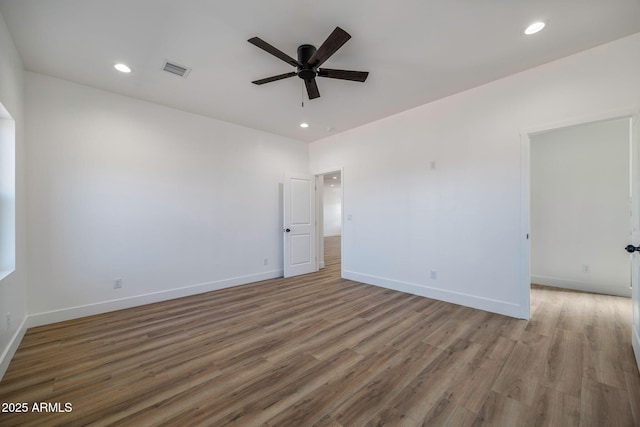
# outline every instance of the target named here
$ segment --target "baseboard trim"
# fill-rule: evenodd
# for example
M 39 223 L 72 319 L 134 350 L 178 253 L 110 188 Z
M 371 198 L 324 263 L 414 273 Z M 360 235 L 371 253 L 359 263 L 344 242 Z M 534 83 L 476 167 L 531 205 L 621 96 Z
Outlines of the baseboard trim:
M 600 286 L 593 284 L 545 276 L 531 275 L 531 283 L 547 286 L 570 289 L 579 291 L 603 294 L 626 297 L 631 297 L 631 288 L 617 287 L 613 287 L 604 289 Z
M 372 285 L 434 299 L 495 313 L 517 318 L 525 319 L 527 310 L 519 305 L 503 301 L 490 299 L 467 294 L 450 291 L 391 279 L 343 270 L 342 275 L 344 278 Z
M 283 270 L 275 270 L 267 272 L 232 278 L 151 293 L 79 306 L 29 315 L 27 319 L 28 328 L 104 313 L 179 298 L 246 284 L 277 278 L 283 276 Z
M 16 331 L 9 342 L 9 343 L 0 357 L 0 379 L 1 381 L 8 368 L 10 363 L 22 340 L 27 330 L 28 318 L 29 317 L 25 317 L 22 322 L 20 326 Z

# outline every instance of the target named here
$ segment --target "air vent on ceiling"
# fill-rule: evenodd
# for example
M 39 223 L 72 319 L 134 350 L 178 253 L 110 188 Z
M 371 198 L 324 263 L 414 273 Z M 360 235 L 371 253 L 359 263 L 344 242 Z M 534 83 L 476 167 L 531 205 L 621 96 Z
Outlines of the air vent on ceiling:
M 189 74 L 191 72 L 191 68 L 176 64 L 176 63 L 168 61 L 164 61 L 162 69 L 165 71 L 181 77 L 186 78 Z

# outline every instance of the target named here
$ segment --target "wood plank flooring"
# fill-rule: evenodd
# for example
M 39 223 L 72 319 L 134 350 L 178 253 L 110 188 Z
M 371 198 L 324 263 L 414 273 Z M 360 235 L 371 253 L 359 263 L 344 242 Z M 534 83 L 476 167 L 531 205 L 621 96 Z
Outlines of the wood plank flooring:
M 29 329 L 0 385 L 0 403 L 29 403 L 29 413 L 0 413 L 0 426 L 109 425 L 138 426 L 416 426 L 640 426 L 640 378 L 631 349 L 630 334 L 631 305 L 629 299 L 534 286 L 532 290 L 532 320 L 524 321 L 340 279 L 339 237 L 327 239 L 326 270 L 292 279 L 276 279 L 205 294 Z M 33 402 L 71 403 L 72 412 L 32 412 Z

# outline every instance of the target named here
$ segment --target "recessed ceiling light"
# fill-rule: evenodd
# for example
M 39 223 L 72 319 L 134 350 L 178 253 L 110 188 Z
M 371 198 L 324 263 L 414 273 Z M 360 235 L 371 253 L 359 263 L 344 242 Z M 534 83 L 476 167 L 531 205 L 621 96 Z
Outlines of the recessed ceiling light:
M 332 179 L 337 180 L 337 176 L 333 176 Z
M 335 187 L 335 185 L 333 184 L 329 185 L 332 187 Z
M 535 22 L 530 25 L 525 29 L 524 34 L 529 35 L 535 34 L 536 33 L 540 31 L 545 27 L 545 23 L 541 21 L 537 21 L 539 22 Z
M 299 126 L 302 128 L 308 128 L 309 126 L 309 124 L 305 122 L 301 123 Z
M 125 64 L 121 63 L 119 63 L 114 65 L 114 68 L 119 71 L 125 73 L 129 73 L 132 71 L 130 67 Z

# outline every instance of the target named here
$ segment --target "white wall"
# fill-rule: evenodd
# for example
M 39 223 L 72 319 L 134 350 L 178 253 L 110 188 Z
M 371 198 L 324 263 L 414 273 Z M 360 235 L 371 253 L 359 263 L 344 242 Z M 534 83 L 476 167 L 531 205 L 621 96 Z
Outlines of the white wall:
M 310 148 L 311 171 L 317 173 L 338 164 L 344 165 L 343 211 L 347 218 L 343 228 L 343 268 L 345 277 L 518 317 L 528 317 L 528 287 L 522 278 L 529 273 L 520 258 L 527 231 L 521 228 L 521 130 L 637 105 L 640 100 L 640 80 L 636 77 L 640 66 L 640 34 L 631 36 L 378 121 L 313 143 Z M 438 278 L 430 278 L 432 269 Z
M 28 141 L 30 299 L 29 304 L 30 324 L 38 324 L 275 277 L 282 275 L 281 186 L 285 171 L 308 171 L 308 144 L 33 73 L 26 73 L 26 113 L 29 118 Z M 122 278 L 122 289 L 113 289 L 113 278 Z
M 331 187 L 331 182 L 325 181 L 323 195 L 323 222 L 324 220 L 323 228 L 325 237 L 334 236 L 339 236 L 341 233 L 341 187 Z
M 630 119 L 619 119 L 574 126 L 534 135 L 530 138 L 531 202 L 531 279 L 533 283 L 630 297 L 630 256 L 622 249 L 630 242 L 629 163 L 629 133 Z
M 2 15 L 0 15 L 0 102 L 6 109 L 15 122 L 15 156 L 16 177 L 15 188 L 16 236 L 15 240 L 16 248 L 15 271 L 0 281 L 0 378 L 2 377 L 26 329 L 27 303 L 26 218 L 25 154 L 24 121 L 24 78 L 23 65 L 11 38 Z M 7 313 L 11 313 L 11 324 L 7 325 Z

